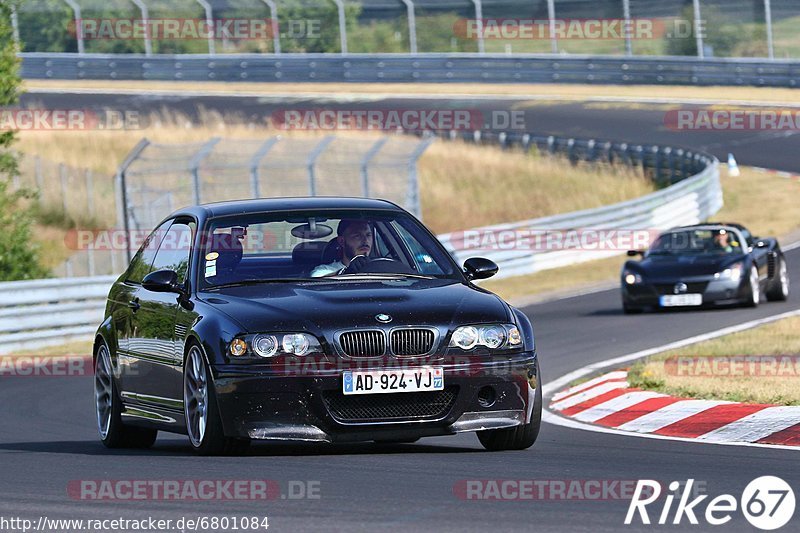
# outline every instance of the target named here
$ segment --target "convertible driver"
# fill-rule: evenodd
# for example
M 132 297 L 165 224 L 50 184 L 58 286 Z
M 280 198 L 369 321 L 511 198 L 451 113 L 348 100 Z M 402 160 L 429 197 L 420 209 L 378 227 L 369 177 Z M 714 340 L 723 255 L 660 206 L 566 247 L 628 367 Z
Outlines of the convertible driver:
M 342 255 L 341 259 L 328 264 L 320 265 L 312 270 L 311 277 L 321 277 L 336 274 L 340 274 L 352 264 L 352 270 L 357 270 L 369 261 L 368 257 L 372 249 L 373 237 L 373 230 L 369 222 L 362 220 L 342 219 L 337 229 L 337 241 Z

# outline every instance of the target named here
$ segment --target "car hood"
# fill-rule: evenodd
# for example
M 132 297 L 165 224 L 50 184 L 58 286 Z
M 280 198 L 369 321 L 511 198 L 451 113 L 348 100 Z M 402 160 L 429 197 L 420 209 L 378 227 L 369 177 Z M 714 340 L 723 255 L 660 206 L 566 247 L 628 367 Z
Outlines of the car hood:
M 715 255 L 684 255 L 682 256 L 650 256 L 638 263 L 632 263 L 638 266 L 638 270 L 650 279 L 679 279 L 700 276 L 711 276 L 742 260 L 744 256 L 738 255 L 734 256 L 726 255 L 719 256 Z
M 509 308 L 499 297 L 482 289 L 453 280 L 402 279 L 374 281 L 320 281 L 304 283 L 267 284 L 225 288 L 201 293 L 201 298 L 240 323 L 246 332 L 285 331 L 303 330 L 322 334 L 326 331 L 350 328 L 382 325 L 374 318 L 381 313 L 390 315 L 393 319 L 387 326 L 416 325 L 452 326 L 488 322 L 509 322 L 513 320 Z

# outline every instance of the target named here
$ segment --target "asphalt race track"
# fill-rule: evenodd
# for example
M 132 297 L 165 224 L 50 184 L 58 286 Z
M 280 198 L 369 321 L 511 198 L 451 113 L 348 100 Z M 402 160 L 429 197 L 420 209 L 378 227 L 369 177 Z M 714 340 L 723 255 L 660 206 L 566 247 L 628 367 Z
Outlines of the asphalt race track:
M 765 475 L 778 475 L 796 488 L 800 485 L 800 468 L 795 451 L 735 446 L 710 445 L 602 434 L 545 424 L 534 448 L 521 452 L 485 453 L 473 434 L 423 439 L 416 444 L 328 446 L 256 444 L 247 458 L 201 458 L 193 455 L 186 438 L 162 434 L 152 451 L 106 451 L 96 436 L 91 376 L 74 377 L 0 377 L 0 517 L 103 519 L 192 518 L 203 516 L 269 516 L 270 531 L 372 531 L 383 526 L 402 531 L 583 531 L 652 530 L 660 526 L 623 525 L 629 499 L 597 501 L 573 500 L 480 501 L 459 499 L 453 489 L 465 480 L 624 480 L 653 479 L 666 483 L 695 478 L 709 495 L 732 494 L 737 500 L 750 480 Z M 533 319 L 545 382 L 591 363 L 798 308 L 797 293 L 784 303 L 766 303 L 758 308 L 668 312 L 630 316 L 622 315 L 618 290 L 610 290 L 527 307 L 524 311 Z M 86 501 L 67 491 L 71 481 L 82 480 L 276 480 L 284 497 L 268 501 Z M 634 110 L 622 113 L 627 119 L 599 109 L 595 118 L 578 104 L 534 108 L 538 120 L 531 130 L 585 136 L 600 135 L 654 142 L 693 143 L 651 125 L 658 111 Z M 734 143 L 741 163 L 800 171 L 790 137 L 765 140 L 756 134 L 698 139 L 695 148 L 706 148 L 720 156 L 727 152 L 726 143 Z M 84 105 L 154 105 L 147 97 L 28 95 L 54 109 Z M 738 511 L 731 522 L 719 528 L 707 524 L 671 526 L 671 531 L 755 531 Z M 319 483 L 319 499 L 289 499 L 289 483 L 299 481 Z M 786 253 L 793 285 L 800 288 L 800 249 Z M 191 104 L 179 98 L 170 104 L 179 107 Z M 649 514 L 655 522 L 661 510 L 660 506 Z M 797 516 L 784 530 L 796 530 Z M 257 105 L 235 98 L 242 106 Z M 208 109 L 213 99 L 201 99 Z
M 299 109 L 404 110 L 436 109 L 479 110 L 488 130 L 503 120 L 493 113 L 514 110 L 524 111 L 523 130 L 534 133 L 605 139 L 637 143 L 660 144 L 706 151 L 725 161 L 729 152 L 733 152 L 740 164 L 800 173 L 800 159 L 795 157 L 797 146 L 796 131 L 677 131 L 665 125 L 665 113 L 671 109 L 695 109 L 703 106 L 611 103 L 594 102 L 590 103 L 542 101 L 520 98 L 499 99 L 485 98 L 400 98 L 369 95 L 361 99 L 357 97 L 316 99 L 297 97 L 213 96 L 129 94 L 55 93 L 38 91 L 21 96 L 23 106 L 41 106 L 47 109 L 84 109 L 105 108 L 140 112 L 144 116 L 163 110 L 177 111 L 191 118 L 197 117 L 201 110 L 237 115 L 243 119 L 261 123 L 275 110 Z
M 623 526 L 628 501 L 480 501 L 459 499 L 452 489 L 462 480 L 625 480 L 652 479 L 666 482 L 692 478 L 703 484 L 708 494 L 740 494 L 749 481 L 763 475 L 777 475 L 797 487 L 800 471 L 795 451 L 733 446 L 709 445 L 601 434 L 545 424 L 534 448 L 523 452 L 485 453 L 473 434 L 427 439 L 405 445 L 293 446 L 257 444 L 246 458 L 200 458 L 193 455 L 186 439 L 164 434 L 148 452 L 107 451 L 95 436 L 91 377 L 5 377 L 0 388 L 0 469 L 0 515 L 60 518 L 176 518 L 209 515 L 267 515 L 273 531 L 369 531 L 386 526 L 400 530 L 507 531 L 523 529 L 541 531 L 612 531 L 624 528 L 646 530 L 653 526 Z M 728 309 L 626 316 L 621 313 L 618 290 L 611 290 L 530 307 L 525 310 L 533 319 L 545 378 L 558 376 L 590 363 L 797 308 L 797 296 L 784 303 L 767 303 L 756 309 Z M 132 480 L 268 479 L 277 481 L 287 498 L 289 481 L 319 482 L 319 499 L 205 502 L 189 501 L 82 501 L 67 493 L 68 482 L 78 480 Z M 792 283 L 800 287 L 800 249 L 787 253 Z M 752 527 L 739 513 L 723 530 L 752 531 Z M 702 522 L 692 530 L 712 529 Z

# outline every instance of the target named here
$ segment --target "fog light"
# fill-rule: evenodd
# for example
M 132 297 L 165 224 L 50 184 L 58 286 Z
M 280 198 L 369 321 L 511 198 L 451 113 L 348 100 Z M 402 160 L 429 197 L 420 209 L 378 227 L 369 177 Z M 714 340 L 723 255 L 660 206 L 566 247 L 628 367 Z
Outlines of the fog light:
M 485 386 L 479 390 L 478 397 L 478 401 L 479 405 L 483 408 L 489 408 L 493 406 L 496 402 L 496 393 L 493 387 L 489 386 Z

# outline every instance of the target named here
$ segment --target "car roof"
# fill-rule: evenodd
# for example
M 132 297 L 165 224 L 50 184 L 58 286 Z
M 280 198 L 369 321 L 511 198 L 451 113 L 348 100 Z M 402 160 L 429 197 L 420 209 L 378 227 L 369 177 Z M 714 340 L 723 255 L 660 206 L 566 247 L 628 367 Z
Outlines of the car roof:
M 687 230 L 707 230 L 730 229 L 735 229 L 741 231 L 747 231 L 745 227 L 739 224 L 731 223 L 715 223 L 711 222 L 700 224 L 683 226 L 672 228 L 662 233 L 668 233 Z
M 351 209 L 367 210 L 371 209 L 403 211 L 399 206 L 387 200 L 366 198 L 321 196 L 314 197 L 292 197 L 266 198 L 217 202 L 188 207 L 174 212 L 168 218 L 185 215 L 203 218 L 262 212 L 315 209 L 325 210 L 340 209 L 344 210 Z

